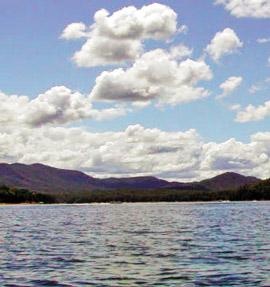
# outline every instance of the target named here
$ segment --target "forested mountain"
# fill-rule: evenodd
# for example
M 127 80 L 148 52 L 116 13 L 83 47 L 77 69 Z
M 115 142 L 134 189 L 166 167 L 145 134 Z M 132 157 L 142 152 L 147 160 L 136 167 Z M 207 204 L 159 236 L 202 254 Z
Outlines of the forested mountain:
M 252 177 L 248 177 L 234 173 L 225 173 L 209 179 L 198 182 L 189 183 L 171 182 L 153 177 L 108 178 L 102 179 L 92 177 L 79 171 L 60 169 L 40 164 L 27 165 L 18 163 L 12 164 L 2 163 L 4 164 L 0 164 L 0 185 L 5 185 L 11 187 L 22 188 L 37 192 L 47 193 L 51 194 L 65 192 L 70 192 L 74 193 L 81 192 L 88 192 L 92 190 L 117 189 L 166 189 L 189 190 L 212 190 L 216 191 L 236 189 L 247 184 L 256 183 L 260 181 L 259 179 Z
M 61 169 L 55 168 L 40 164 L 27 165 L 17 163 L 13 164 L 0 164 L 0 203 L 43 202 L 49 203 L 58 202 L 78 203 L 85 202 L 136 202 L 140 201 L 144 202 L 155 201 L 197 201 L 230 200 L 270 200 L 270 179 L 266 180 L 260 180 L 254 177 L 248 177 L 234 173 L 226 173 L 198 182 L 185 183 L 177 182 L 171 182 L 153 177 L 108 178 L 104 179 L 95 178 L 78 171 Z

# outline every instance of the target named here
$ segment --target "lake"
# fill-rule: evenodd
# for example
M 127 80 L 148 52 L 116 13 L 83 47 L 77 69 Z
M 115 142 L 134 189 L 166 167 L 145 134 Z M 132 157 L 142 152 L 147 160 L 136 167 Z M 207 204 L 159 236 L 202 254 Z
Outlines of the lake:
M 234 203 L 142 203 L 71 205 L 34 205 L 0 206 L 0 286 L 110 286 L 114 287 L 121 286 L 230 286 L 270 286 L 270 202 L 238 202 Z

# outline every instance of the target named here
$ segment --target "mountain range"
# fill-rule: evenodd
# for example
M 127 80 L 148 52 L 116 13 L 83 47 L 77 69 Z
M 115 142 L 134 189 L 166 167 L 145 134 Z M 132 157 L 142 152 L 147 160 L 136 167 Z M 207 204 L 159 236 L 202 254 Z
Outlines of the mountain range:
M 18 163 L 11 164 L 1 163 L 0 166 L 0 185 L 5 185 L 11 187 L 27 189 L 31 191 L 48 194 L 63 193 L 89 192 L 95 190 L 105 190 L 128 189 L 136 190 L 155 189 L 196 190 L 207 191 L 212 190 L 216 191 L 233 190 L 237 189 L 245 185 L 259 183 L 261 180 L 255 177 L 245 176 L 231 172 L 227 172 L 211 178 L 197 182 L 184 183 L 180 182 L 171 182 L 151 176 L 120 178 L 107 178 L 103 179 L 90 176 L 82 172 L 74 170 L 60 169 L 37 163 L 29 165 Z

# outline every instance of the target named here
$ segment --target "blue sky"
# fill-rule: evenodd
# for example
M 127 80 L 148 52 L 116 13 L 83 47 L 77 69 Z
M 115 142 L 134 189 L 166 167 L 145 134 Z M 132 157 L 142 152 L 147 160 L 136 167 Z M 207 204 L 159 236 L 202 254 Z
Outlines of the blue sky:
M 152 35 L 139 40 L 145 49 L 139 57 L 158 48 L 168 52 L 171 48 L 181 44 L 192 50 L 192 54 L 180 60 L 179 63 L 189 58 L 195 61 L 203 61 L 211 71 L 212 79 L 199 79 L 195 86 L 201 87 L 208 91 L 208 95 L 194 100 L 177 101 L 172 104 L 166 103 L 166 95 L 161 95 L 163 104 L 157 104 L 160 98 L 156 98 L 145 108 L 133 108 L 132 101 L 141 103 L 145 100 L 133 98 L 127 102 L 112 95 L 112 101 L 106 102 L 101 92 L 90 101 L 97 110 L 120 107 L 126 111 L 122 115 L 99 121 L 94 117 L 77 117 L 67 121 L 63 119 L 50 122 L 48 126 L 69 128 L 78 127 L 95 133 L 112 132 L 121 132 L 129 126 L 138 124 L 146 128 L 159 129 L 165 132 L 184 132 L 193 128 L 205 142 L 221 143 L 233 138 L 248 145 L 253 134 L 269 132 L 270 116 L 270 109 L 263 107 L 261 112 L 258 106 L 265 106 L 269 99 L 270 81 L 270 65 L 268 61 L 270 54 L 270 17 L 263 9 L 262 1 L 257 0 L 258 6 L 250 11 L 244 11 L 240 1 L 238 13 L 228 7 L 230 0 L 218 0 L 219 4 L 212 0 L 199 1 L 193 0 L 183 0 L 179 1 L 159 1 L 158 3 L 177 13 L 177 27 L 186 26 L 186 31 L 181 33 L 173 31 L 166 37 L 155 39 Z M 0 91 L 8 97 L 12 95 L 25 96 L 31 101 L 55 86 L 64 86 L 86 97 L 92 97 L 96 79 L 105 71 L 110 72 L 119 68 L 128 69 L 138 60 L 130 58 L 118 63 L 88 66 L 84 64 L 80 66 L 72 58 L 75 52 L 79 51 L 84 43 L 91 40 L 90 36 L 73 39 L 61 36 L 65 28 L 72 23 L 84 23 L 87 28 L 94 23 L 93 17 L 98 10 L 105 9 L 111 14 L 131 5 L 139 10 L 145 5 L 151 5 L 156 1 L 101 1 L 79 0 L 75 1 L 63 0 L 53 1 L 29 0 L 25 1 L 15 0 L 1 0 L 0 5 L 1 14 L 0 21 Z M 230 47 L 230 53 L 223 52 L 217 61 L 205 50 L 217 33 L 222 32 L 226 28 L 230 28 L 242 44 Z M 222 99 L 215 98 L 223 92 L 219 86 L 231 77 L 241 78 L 241 83 L 228 92 Z M 255 111 L 253 116 L 248 115 L 246 107 L 251 104 Z M 245 120 L 237 121 L 237 113 L 245 112 Z M 258 39 L 265 39 L 264 43 L 258 43 Z M 93 59 L 96 55 L 87 55 Z

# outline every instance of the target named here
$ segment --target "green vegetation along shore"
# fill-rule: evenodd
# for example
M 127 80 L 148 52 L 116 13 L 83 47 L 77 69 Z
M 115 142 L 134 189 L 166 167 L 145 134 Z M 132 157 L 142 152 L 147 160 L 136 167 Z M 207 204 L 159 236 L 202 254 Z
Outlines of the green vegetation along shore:
M 0 189 L 0 203 L 10 204 L 29 203 L 54 203 L 56 199 L 53 196 L 45 194 L 33 192 L 23 189 L 10 188 L 6 186 L 1 186 Z
M 270 179 L 269 179 L 253 185 L 247 185 L 235 190 L 214 191 L 206 190 L 188 190 L 166 189 L 152 189 L 136 190 L 128 189 L 106 190 L 96 190 L 81 192 L 68 193 L 68 192 L 52 194 L 51 195 L 33 192 L 24 189 L 19 189 L 9 188 L 5 186 L 0 187 L 0 203 L 37 203 L 41 202 L 46 203 L 84 203 L 107 202 L 156 202 L 165 201 L 169 202 L 180 201 L 216 201 L 225 200 L 233 201 L 256 200 L 270 200 Z

